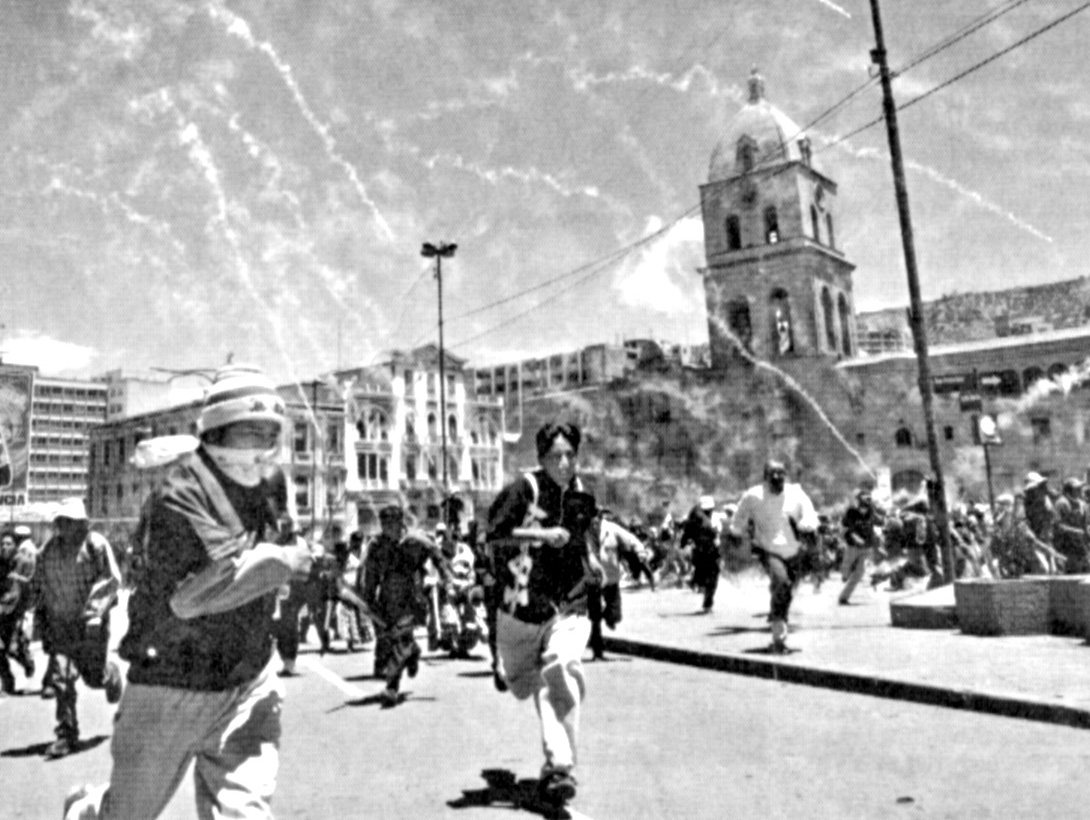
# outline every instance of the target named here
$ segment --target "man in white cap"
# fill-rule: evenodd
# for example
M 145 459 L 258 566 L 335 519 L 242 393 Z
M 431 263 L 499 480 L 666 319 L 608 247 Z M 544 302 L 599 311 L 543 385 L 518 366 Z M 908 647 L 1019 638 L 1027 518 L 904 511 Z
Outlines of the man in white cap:
M 53 685 L 56 695 L 56 738 L 46 751 L 47 758 L 59 758 L 76 751 L 79 735 L 76 682 L 81 679 L 91 688 L 105 688 L 108 703 L 117 703 L 121 695 L 122 682 L 118 666 L 107 659 L 110 611 L 116 603 L 120 584 L 120 572 L 111 546 L 101 534 L 91 531 L 83 499 L 73 498 L 61 503 L 54 516 L 52 537 L 43 546 L 32 582 L 31 598 L 42 631 L 43 650 L 55 659 Z
M 197 816 L 253 820 L 271 818 L 270 802 L 276 781 L 283 689 L 272 667 L 274 611 L 278 590 L 293 578 L 305 578 L 311 568 L 311 552 L 301 542 L 275 543 L 288 489 L 278 462 L 286 419 L 285 403 L 269 380 L 258 370 L 231 365 L 219 371 L 205 398 L 198 425 L 201 443 L 194 452 L 180 457 L 150 500 L 144 537 L 144 565 L 129 602 L 129 630 L 121 644 L 121 656 L 130 662 L 128 684 L 117 715 L 111 747 L 113 766 L 109 785 L 76 789 L 64 803 L 68 820 L 96 818 L 154 819 L 164 810 L 191 762 L 195 769 Z
M 731 523 L 731 534 L 737 538 L 748 538 L 751 524 L 753 528 L 753 544 L 770 578 L 771 605 L 769 618 L 771 625 L 772 651 L 778 654 L 787 652 L 788 615 L 795 585 L 799 579 L 804 557 L 801 541 L 812 539 L 819 524 L 819 519 L 810 499 L 798 484 L 786 483 L 786 467 L 782 461 L 770 460 L 765 465 L 763 483 L 750 488 L 743 495 Z
M 713 517 L 715 509 L 715 501 L 712 495 L 704 495 L 699 498 L 698 503 L 690 512 L 683 524 L 680 541 L 680 549 L 684 550 L 691 543 L 693 573 L 691 581 L 693 588 L 703 592 L 702 612 L 706 614 L 712 611 L 719 580 L 720 571 L 719 530 Z

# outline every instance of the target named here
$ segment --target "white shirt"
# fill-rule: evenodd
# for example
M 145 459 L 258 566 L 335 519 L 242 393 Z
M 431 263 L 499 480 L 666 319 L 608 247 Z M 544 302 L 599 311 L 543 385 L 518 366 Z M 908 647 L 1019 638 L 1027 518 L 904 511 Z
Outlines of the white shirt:
M 799 550 L 799 543 L 790 524 L 792 520 L 800 532 L 815 532 L 820 522 L 811 501 L 798 484 L 785 484 L 783 492 L 773 496 L 766 483 L 751 488 L 744 493 L 730 524 L 732 534 L 739 537 L 747 537 L 750 521 L 754 524 L 755 542 L 760 548 L 784 558 L 792 558 Z
M 599 545 L 598 556 L 605 573 L 604 585 L 611 585 L 620 583 L 621 573 L 620 556 L 622 552 L 634 552 L 642 555 L 646 548 L 638 538 L 626 529 L 612 521 L 601 520 L 598 538 Z

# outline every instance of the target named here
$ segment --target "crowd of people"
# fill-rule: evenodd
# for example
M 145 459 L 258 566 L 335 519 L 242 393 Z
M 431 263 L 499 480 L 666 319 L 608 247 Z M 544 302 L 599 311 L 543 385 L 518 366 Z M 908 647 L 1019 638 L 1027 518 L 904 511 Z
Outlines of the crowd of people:
M 160 486 L 147 500 L 120 569 L 114 547 L 91 528 L 82 502 L 73 499 L 58 508 L 49 540 L 39 549 L 24 526 L 0 534 L 0 689 L 15 692 L 11 661 L 35 677 L 31 636 L 41 637 L 45 666 L 41 693 L 56 700 L 56 737 L 45 754 L 58 758 L 78 749 L 77 682 L 105 691 L 108 702 L 119 704 L 111 750 L 113 768 L 109 783 L 75 789 L 64 804 L 68 818 L 154 818 L 165 808 L 189 764 L 195 764 L 199 816 L 268 817 L 277 768 L 282 678 L 296 676 L 299 647 L 316 630 L 319 653 L 373 647 L 373 674 L 385 686 L 378 698 L 387 709 L 402 703 L 401 680 L 420 671 L 419 629 L 426 631 L 428 649 L 463 657 L 480 641 L 487 641 L 495 690 L 535 704 L 544 756 L 538 787 L 541 800 L 559 806 L 574 798 L 581 709 L 586 689 L 583 657 L 604 658 L 603 624 L 613 630 L 623 617 L 621 588 L 687 586 L 701 595 L 700 613 L 712 613 L 722 573 L 758 567 L 768 579 L 770 652 L 787 653 L 791 604 L 800 582 L 822 585 L 840 572 L 839 603 L 846 606 L 869 573 L 871 586 L 939 585 L 952 577 L 1013 577 L 1033 573 L 1085 573 L 1090 567 L 1090 507 L 1084 482 L 1070 477 L 1055 494 L 1038 472 L 1026 475 L 1021 493 L 1000 495 L 992 504 L 959 504 L 948 515 L 953 572 L 948 572 L 929 492 L 876 500 L 871 487 L 856 488 L 842 505 L 819 510 L 782 461 L 767 461 L 761 481 L 727 503 L 703 494 L 678 521 L 669 502 L 627 519 L 600 505 L 577 470 L 582 433 L 574 424 L 548 423 L 536 433 L 538 464 L 503 487 L 481 522 L 450 519 L 424 533 L 398 503 L 378 510 L 379 533 L 300 532 L 284 473 L 274 464 L 285 421 L 283 402 L 261 372 L 233 365 L 218 373 L 201 411 L 199 447 L 172 460 Z M 119 643 L 128 679 L 108 656 L 110 616 L 123 585 L 128 588 L 128 630 Z

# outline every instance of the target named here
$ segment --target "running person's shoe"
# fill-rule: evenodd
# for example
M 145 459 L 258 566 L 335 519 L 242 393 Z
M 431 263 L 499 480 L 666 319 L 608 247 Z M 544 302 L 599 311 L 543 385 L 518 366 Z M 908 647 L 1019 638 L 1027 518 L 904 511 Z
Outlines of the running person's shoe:
M 539 794 L 544 801 L 556 806 L 561 806 L 574 798 L 576 794 L 576 780 L 569 772 L 561 770 L 553 770 L 542 775 L 539 784 Z

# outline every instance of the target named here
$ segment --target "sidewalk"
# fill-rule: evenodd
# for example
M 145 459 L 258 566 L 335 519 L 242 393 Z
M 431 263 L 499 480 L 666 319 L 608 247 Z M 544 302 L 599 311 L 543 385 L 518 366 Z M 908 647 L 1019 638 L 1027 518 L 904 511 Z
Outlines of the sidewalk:
M 623 619 L 615 631 L 605 630 L 607 651 L 783 681 L 1055 723 L 1090 729 L 1090 687 L 1085 686 L 1090 668 L 1090 648 L 1082 638 L 1052 636 L 980 637 L 965 635 L 955 629 L 906 629 L 891 626 L 890 602 L 916 593 L 874 591 L 865 583 L 856 589 L 850 606 L 837 605 L 841 582 L 836 575 L 816 593 L 811 584 L 800 585 L 791 609 L 790 654 L 774 656 L 768 652 L 768 585 L 763 575 L 721 579 L 713 613 L 701 614 L 701 595 L 686 588 L 628 589 L 623 590 Z

